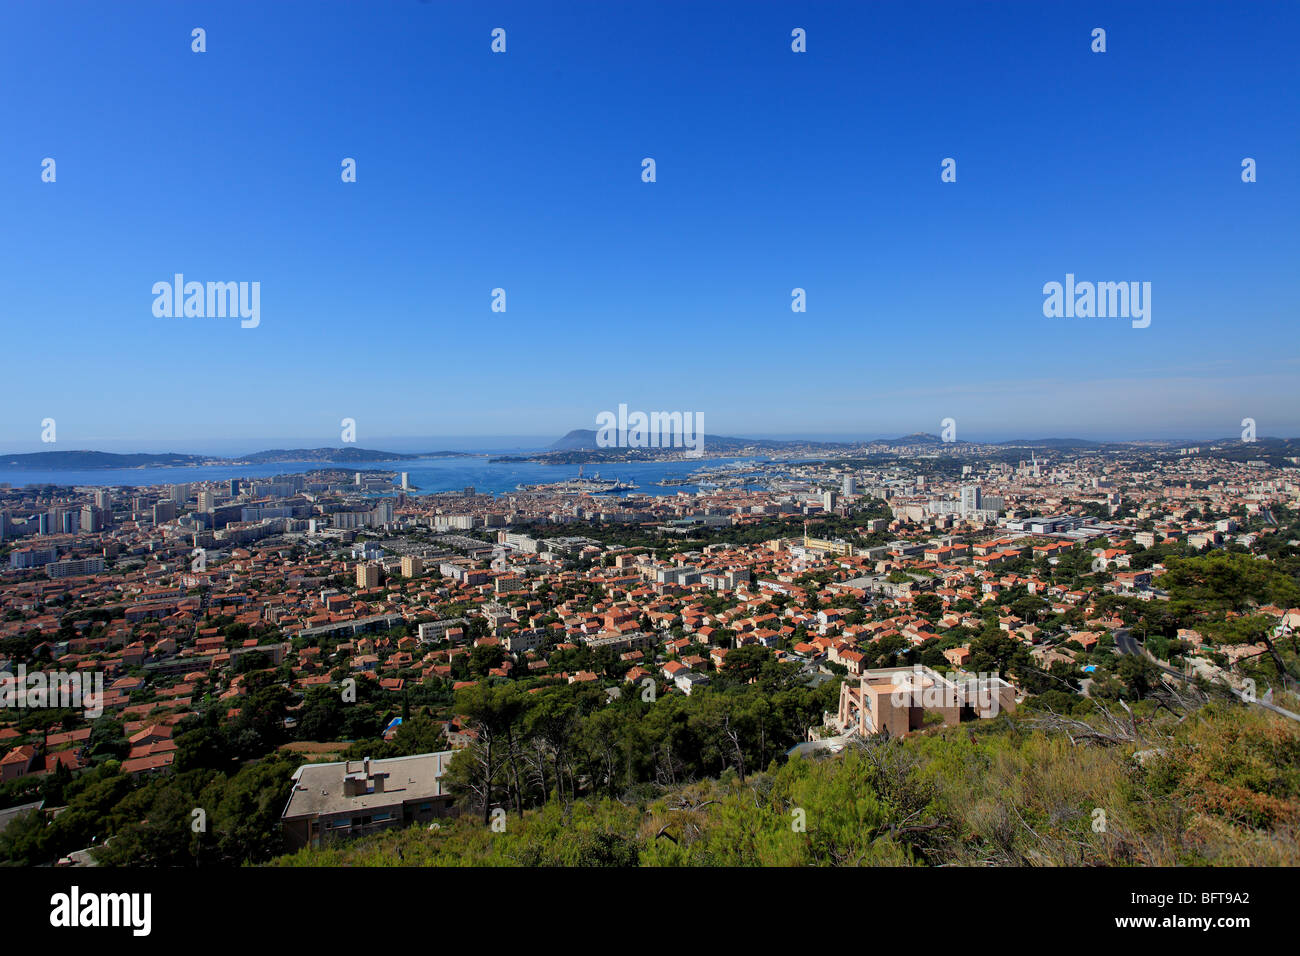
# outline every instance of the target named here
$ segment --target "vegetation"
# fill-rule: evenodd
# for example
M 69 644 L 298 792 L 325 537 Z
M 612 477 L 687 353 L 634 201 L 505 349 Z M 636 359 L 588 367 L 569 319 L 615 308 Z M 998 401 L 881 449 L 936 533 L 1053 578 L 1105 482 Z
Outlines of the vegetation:
M 872 740 L 836 756 L 775 762 L 759 773 L 725 772 L 717 779 L 570 801 L 555 800 L 493 828 L 470 814 L 435 828 L 398 831 L 279 858 L 275 865 L 448 865 L 709 865 L 1297 865 L 1300 859 L 1300 733 L 1273 716 L 1214 703 L 1181 720 L 1144 707 L 1134 712 L 1132 741 L 1108 732 L 1108 723 L 1094 718 L 1095 741 L 1076 740 L 1033 713 L 999 718 L 996 723 L 950 728 L 899 740 Z
M 294 638 L 295 648 L 318 647 L 315 671 L 335 684 L 291 691 L 292 668 L 255 651 L 237 660 L 245 695 L 219 699 L 205 680 L 194 685 L 195 714 L 177 724 L 174 772 L 140 781 L 120 772 L 129 747 L 121 722 L 109 716 L 95 721 L 85 750 L 92 767 L 74 775 L 65 769 L 0 785 L 0 807 L 44 800 L 44 808 L 16 817 L 0 835 L 0 860 L 38 865 L 91 845 L 103 863 L 174 866 L 263 864 L 283 852 L 279 822 L 291 774 L 304 758 L 281 748 L 336 742 L 339 758 L 381 758 L 448 749 L 442 722 L 454 718 L 471 739 L 450 763 L 447 779 L 461 814 L 432 830 L 410 830 L 294 854 L 279 864 L 706 865 L 1131 865 L 1300 863 L 1300 737 L 1293 723 L 1192 689 L 1173 688 L 1155 662 L 1142 655 L 1118 654 L 1107 628 L 1122 620 L 1159 660 L 1183 661 L 1203 637 L 1218 664 L 1228 645 L 1263 644 L 1234 667 L 1294 709 L 1285 688 L 1300 672 L 1297 634 L 1273 634 L 1276 617 L 1260 609 L 1300 607 L 1297 515 L 1279 506 L 1273 514 L 1283 531 L 1262 544 L 1268 560 L 1231 547 L 1200 555 L 1183 543 L 1162 543 L 1130 554 L 1131 570 L 1163 565 L 1161 601 L 1098 593 L 1085 613 L 1015 582 L 977 601 L 939 597 L 919 570 L 893 570 L 890 582 L 916 584 L 910 606 L 937 634 L 918 645 L 896 631 L 859 646 L 868 668 L 920 664 L 947 670 L 944 649 L 968 647 L 967 670 L 1011 677 L 1029 698 L 1016 714 L 957 728 L 927 727 L 907 740 L 868 740 L 836 756 L 785 759 L 836 704 L 843 664 L 831 664 L 816 676 L 756 645 L 731 649 L 709 684 L 683 696 L 655 680 L 661 660 L 640 659 L 653 676 L 637 684 L 622 681 L 633 664 L 611 649 L 546 648 L 547 674 L 531 675 L 522 655 L 511 677 L 503 677 L 504 649 L 489 643 L 450 657 L 444 677 L 425 677 L 422 664 L 393 670 L 406 686 L 390 692 L 363 678 L 345 702 L 337 682 L 356 675 L 334 656 L 337 639 Z M 767 518 L 739 527 L 694 530 L 684 539 L 637 526 L 538 525 L 537 534 L 582 534 L 665 554 L 723 541 L 742 542 L 803 534 L 803 519 Z M 1091 546 L 1009 561 L 999 569 L 1075 590 L 1094 589 L 1111 575 L 1093 571 Z M 517 608 L 537 598 L 589 608 L 605 597 L 600 584 L 577 580 L 501 600 Z M 810 592 L 807 608 L 841 608 L 846 627 L 894 616 L 895 606 Z M 880 502 L 845 518 L 827 517 L 809 527 L 811 534 L 872 545 L 885 537 L 858 533 L 862 521 L 889 511 Z M 276 629 L 215 612 L 206 619 L 230 647 L 277 637 Z M 14 722 L 24 734 L 86 726 L 76 711 L 30 711 Z M 59 638 L 100 634 L 119 612 L 91 609 L 62 617 Z M 48 636 L 34 630 L 0 641 L 0 652 L 34 663 L 48 659 Z M 1046 647 L 1072 652 L 1045 667 L 1005 624 L 1036 626 Z M 444 603 L 436 607 L 446 617 L 467 616 L 464 641 L 486 636 L 489 624 L 467 604 Z M 797 584 L 814 589 L 852 572 L 822 567 L 798 576 Z M 735 595 L 707 594 L 696 602 L 712 614 L 735 605 Z M 546 627 L 557 615 L 544 609 L 520 618 L 523 626 Z M 792 599 L 771 594 L 755 613 L 779 613 Z M 557 671 L 595 673 L 596 681 L 563 682 Z M 802 623 L 784 641 L 785 650 L 811 635 Z M 403 622 L 390 632 L 386 652 L 414 626 Z M 153 686 L 132 693 L 132 704 L 159 699 Z M 719 626 L 710 640 L 726 647 L 734 634 Z M 707 645 L 694 645 L 679 654 L 707 656 Z M 948 610 L 962 614 L 960 625 L 940 621 Z

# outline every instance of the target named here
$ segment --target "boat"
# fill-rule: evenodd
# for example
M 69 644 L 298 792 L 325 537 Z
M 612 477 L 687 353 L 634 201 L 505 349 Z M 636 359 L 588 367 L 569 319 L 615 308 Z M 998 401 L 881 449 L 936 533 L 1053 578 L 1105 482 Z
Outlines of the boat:
M 631 483 L 610 479 L 601 479 L 597 473 L 589 478 L 581 477 L 558 482 L 518 486 L 517 490 L 523 491 L 560 494 L 603 494 L 635 490 L 637 486 Z

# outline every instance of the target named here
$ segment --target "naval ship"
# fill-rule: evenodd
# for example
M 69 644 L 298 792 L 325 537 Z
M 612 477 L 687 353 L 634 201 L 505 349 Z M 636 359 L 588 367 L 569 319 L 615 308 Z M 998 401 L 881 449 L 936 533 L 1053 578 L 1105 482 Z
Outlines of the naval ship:
M 583 477 L 581 465 L 578 477 L 558 482 L 527 485 L 521 483 L 516 486 L 516 491 L 561 494 L 602 494 L 635 490 L 637 485 L 612 479 L 602 479 L 598 472 L 589 477 Z

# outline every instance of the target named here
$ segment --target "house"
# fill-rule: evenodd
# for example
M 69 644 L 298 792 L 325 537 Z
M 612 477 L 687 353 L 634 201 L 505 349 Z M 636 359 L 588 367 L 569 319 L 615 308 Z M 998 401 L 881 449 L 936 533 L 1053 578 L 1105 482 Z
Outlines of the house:
M 1077 632 L 1071 635 L 1070 639 L 1078 643 L 1084 651 L 1090 651 L 1096 647 L 1099 639 L 1097 634 L 1093 632 Z
M 904 736 L 925 726 L 932 713 L 946 727 L 968 720 L 992 718 L 1002 711 L 1014 711 L 1016 704 L 1014 687 L 1000 678 L 979 678 L 954 682 L 925 666 L 870 669 L 862 673 L 857 682 L 846 680 L 842 683 L 838 713 L 828 721 L 842 734 Z
M 163 741 L 171 742 L 173 735 L 173 727 L 161 724 L 153 724 L 128 737 L 131 747 L 152 745 Z
M 669 661 L 661 667 L 661 672 L 665 679 L 669 681 L 675 681 L 678 675 L 688 671 L 689 669 L 686 665 L 678 661 Z
M 707 675 L 686 671 L 679 674 L 674 681 L 675 686 L 686 695 L 689 696 L 694 688 L 707 685 L 711 680 Z
M 859 652 L 851 650 L 843 650 L 837 652 L 838 662 L 845 666 L 849 674 L 857 676 L 862 673 L 865 669 L 866 656 Z
M 162 752 L 151 753 L 141 756 L 124 760 L 121 766 L 122 773 L 142 778 L 146 774 L 160 773 L 170 767 L 174 761 L 175 749 Z
M 293 849 L 309 845 L 317 847 L 330 840 L 370 834 L 380 830 L 428 822 L 454 813 L 454 800 L 444 785 L 444 775 L 453 750 L 393 758 L 303 765 L 292 775 L 293 789 L 280 821 L 287 841 Z
M 0 761 L 0 782 L 8 782 L 28 774 L 31 770 L 36 759 L 36 749 L 30 745 L 21 745 L 10 750 Z
M 943 651 L 943 655 L 952 667 L 957 668 L 963 667 L 969 661 L 971 654 L 969 647 L 961 647 L 949 648 Z

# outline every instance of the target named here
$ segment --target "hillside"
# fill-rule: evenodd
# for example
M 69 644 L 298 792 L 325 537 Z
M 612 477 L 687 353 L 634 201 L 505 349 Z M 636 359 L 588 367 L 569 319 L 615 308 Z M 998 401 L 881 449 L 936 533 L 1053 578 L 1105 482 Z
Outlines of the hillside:
M 442 822 L 438 829 L 405 830 L 278 858 L 271 866 L 665 865 L 741 866 L 868 865 L 1300 865 L 1300 732 L 1280 718 L 1214 703 L 1182 720 L 1140 709 L 1130 725 L 1092 718 L 1100 737 L 1091 743 L 1069 736 L 1052 715 L 1025 711 L 990 724 L 962 726 L 895 741 L 875 741 L 837 756 L 793 760 L 741 781 L 733 774 L 684 786 L 567 803 L 554 797 L 538 810 L 507 817 L 504 832 L 495 833 L 472 816 Z
M 795 451 L 847 449 L 853 447 L 853 443 L 829 442 L 810 440 L 781 440 L 757 438 L 743 438 L 705 434 L 705 451 L 709 454 L 728 454 L 743 451 Z M 551 452 L 576 451 L 622 451 L 627 449 L 600 449 L 597 443 L 597 431 L 589 429 L 574 429 L 548 447 Z
M 57 469 L 80 470 L 151 467 L 183 467 L 200 465 L 206 460 L 199 456 L 180 454 L 119 454 L 88 450 L 54 451 L 6 455 L 0 459 L 0 466 L 18 469 Z
M 185 467 L 274 463 L 281 462 L 358 463 L 402 460 L 423 456 L 351 447 L 308 449 L 270 449 L 234 458 L 202 455 L 166 453 L 158 454 L 121 454 L 87 450 L 40 452 L 0 456 L 0 466 L 18 469 L 76 470 L 119 469 L 153 467 Z M 425 452 L 423 458 L 460 454 L 455 452 Z

